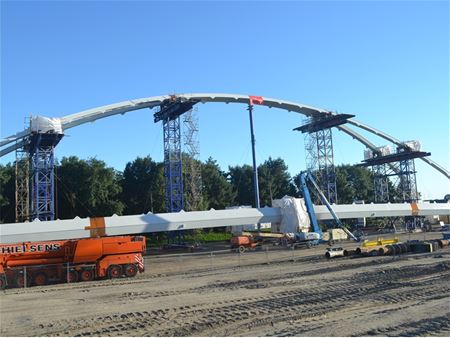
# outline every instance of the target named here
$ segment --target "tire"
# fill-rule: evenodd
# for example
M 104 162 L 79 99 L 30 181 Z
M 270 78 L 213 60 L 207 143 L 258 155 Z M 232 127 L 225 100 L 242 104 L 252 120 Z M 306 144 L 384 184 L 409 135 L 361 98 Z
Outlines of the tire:
M 110 265 L 108 269 L 108 274 L 107 274 L 110 279 L 118 278 L 121 277 L 122 273 L 122 269 L 120 265 Z
M 313 245 L 309 240 L 306 245 L 308 249 L 312 247 Z
M 67 277 L 67 273 L 66 271 L 65 281 L 69 283 L 74 283 L 79 281 L 79 275 L 77 271 L 75 270 L 70 270 Z
M 126 264 L 124 268 L 124 273 L 126 277 L 133 277 L 137 275 L 138 269 L 136 265 L 134 264 Z
M 20 288 L 24 288 L 25 286 L 25 279 L 23 274 L 17 274 L 15 281 L 16 286 Z M 31 283 L 30 282 L 30 278 L 27 277 L 26 286 L 29 287 Z
M 330 254 L 331 253 L 327 252 L 326 251 L 325 256 L 328 260 L 329 259 L 331 258 Z
M 241 254 L 245 252 L 246 250 L 247 249 L 243 246 L 239 246 L 238 249 L 239 253 L 241 253 Z
M 6 276 L 1 276 L 0 279 L 0 290 L 4 290 L 6 288 L 7 284 Z
M 48 278 L 46 273 L 44 272 L 37 272 L 33 277 L 33 284 L 37 286 L 39 286 L 46 285 L 48 282 Z
M 92 281 L 94 278 L 94 273 L 93 269 L 83 269 L 80 273 L 80 280 L 83 281 Z

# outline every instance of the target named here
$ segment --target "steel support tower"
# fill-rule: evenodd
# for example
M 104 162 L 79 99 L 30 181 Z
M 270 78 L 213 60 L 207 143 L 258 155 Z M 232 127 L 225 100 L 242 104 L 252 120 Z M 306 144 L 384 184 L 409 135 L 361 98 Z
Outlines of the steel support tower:
M 199 161 L 200 150 L 198 138 L 199 126 L 198 118 L 195 107 L 185 113 L 183 117 L 184 131 L 184 143 L 187 154 L 189 158 L 185 163 L 185 185 L 186 199 L 185 203 L 187 211 L 197 211 L 201 209 L 202 191 L 201 167 Z
M 15 216 L 15 222 L 22 222 L 30 220 L 30 208 L 29 195 L 30 191 L 29 186 L 29 177 L 30 179 L 29 168 L 30 163 L 29 160 L 29 153 L 25 148 L 21 147 L 16 150 L 15 173 L 15 199 L 16 203 Z
M 337 203 L 338 199 L 337 195 L 336 178 L 334 159 L 332 132 L 331 128 L 340 125 L 345 124 L 349 118 L 354 117 L 354 115 L 346 114 L 329 114 L 325 116 L 314 116 L 306 120 L 303 126 L 293 129 L 305 133 L 306 166 L 308 171 L 314 175 L 316 181 L 330 204 Z M 321 199 L 316 196 L 315 203 L 321 203 Z
M 372 158 L 364 160 L 361 166 L 368 167 L 372 167 L 374 178 L 374 192 L 376 202 L 406 202 L 410 203 L 418 201 L 418 196 L 416 180 L 416 173 L 414 159 L 431 155 L 430 153 L 418 151 L 414 151 L 398 148 L 396 153 L 385 155 L 379 155 L 374 153 Z M 389 192 L 388 187 L 390 177 L 394 178 L 393 183 L 397 190 L 399 196 L 395 197 Z
M 416 180 L 416 175 L 415 164 L 414 159 L 406 159 L 399 162 L 399 189 L 402 194 L 403 201 L 411 203 L 412 202 L 417 202 L 419 198 L 418 197 L 417 187 Z
M 154 123 L 162 121 L 163 125 L 164 155 L 164 174 L 165 178 L 166 208 L 167 212 L 178 212 L 184 209 L 184 198 L 183 179 L 182 164 L 181 141 L 181 133 L 180 116 L 191 109 L 198 102 L 177 98 L 174 94 L 160 104 L 160 109 L 154 115 Z
M 330 203 L 337 203 L 336 174 L 335 175 L 334 157 L 332 137 L 332 129 L 326 129 L 315 132 L 306 135 L 305 146 L 307 154 L 308 152 L 306 166 L 309 171 L 313 173 L 321 189 Z
M 166 201 L 166 208 L 167 212 L 177 212 L 184 209 L 184 193 L 183 186 L 182 165 L 181 142 L 181 138 L 180 117 L 173 118 L 175 119 L 166 118 L 163 122 L 164 148 L 164 169 Z
M 54 166 L 54 148 L 59 142 L 63 135 L 52 133 L 33 133 L 30 138 L 29 149 L 29 153 L 31 168 L 31 220 L 37 219 L 47 221 L 55 219 L 55 215 Z
M 385 164 L 381 164 L 379 165 L 375 165 L 372 167 L 374 186 L 374 195 L 375 203 L 389 203 L 389 167 Z

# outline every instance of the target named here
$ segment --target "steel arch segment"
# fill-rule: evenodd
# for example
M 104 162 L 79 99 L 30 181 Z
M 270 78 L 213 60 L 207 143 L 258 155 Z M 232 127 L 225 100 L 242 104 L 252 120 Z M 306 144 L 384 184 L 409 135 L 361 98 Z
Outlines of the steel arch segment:
M 131 111 L 147 108 L 152 108 L 157 106 L 166 99 L 170 98 L 170 95 L 164 95 L 124 101 L 114 104 L 91 109 L 60 118 L 64 130 L 86 123 L 95 121 L 102 118 L 119 114 L 124 114 Z M 192 93 L 190 94 L 176 94 L 177 97 L 194 100 L 204 103 L 210 102 L 233 103 L 249 104 L 249 95 L 216 93 Z M 271 108 L 277 108 L 302 114 L 307 116 L 311 116 L 323 114 L 333 114 L 333 113 L 323 109 L 278 99 L 268 98 L 264 98 L 262 105 Z M 393 143 L 400 146 L 401 142 L 393 137 L 357 121 L 349 118 L 348 122 L 353 125 L 368 131 Z M 375 145 L 358 133 L 347 126 L 343 125 L 336 127 L 372 150 L 377 150 Z M 28 131 L 22 131 L 10 137 L 0 140 L 0 147 L 29 135 Z M 450 179 L 450 174 L 447 170 L 428 158 L 420 158 L 424 161 Z M 0 157 L 17 149 L 17 144 L 0 151 Z

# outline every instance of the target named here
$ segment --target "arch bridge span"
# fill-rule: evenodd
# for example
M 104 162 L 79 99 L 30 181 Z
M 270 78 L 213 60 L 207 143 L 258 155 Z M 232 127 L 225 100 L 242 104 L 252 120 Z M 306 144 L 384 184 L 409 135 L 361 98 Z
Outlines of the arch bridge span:
M 160 106 L 164 101 L 173 97 L 173 95 L 162 95 L 125 101 L 114 104 L 94 108 L 69 115 L 60 118 L 61 123 L 63 130 L 69 129 L 87 123 L 111 116 L 125 113 L 146 108 L 154 108 Z M 214 93 L 192 93 L 190 94 L 177 94 L 176 97 L 182 100 L 191 101 L 198 103 L 218 102 L 219 103 L 232 103 L 249 104 L 249 95 Z M 272 108 L 276 108 L 301 114 L 307 116 L 333 115 L 334 113 L 327 110 L 284 100 L 263 97 L 263 101 L 260 105 Z M 19 148 L 24 144 L 23 138 L 27 137 L 30 132 L 26 130 L 17 133 L 9 137 L 0 140 L 0 157 Z M 360 128 L 380 137 L 400 147 L 406 147 L 401 141 L 381 131 L 360 122 L 354 119 L 348 119 L 347 124 Z M 336 127 L 373 151 L 377 152 L 377 146 L 347 125 L 341 125 Z M 425 162 L 445 176 L 450 179 L 450 172 L 439 164 L 426 157 L 422 157 L 421 160 Z M 4 146 L 14 142 L 16 143 L 7 147 Z

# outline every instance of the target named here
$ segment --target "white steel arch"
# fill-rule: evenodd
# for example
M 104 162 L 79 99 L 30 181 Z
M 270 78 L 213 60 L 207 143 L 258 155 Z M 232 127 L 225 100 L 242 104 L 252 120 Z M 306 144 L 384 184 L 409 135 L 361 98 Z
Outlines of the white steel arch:
M 99 107 L 87 110 L 60 118 L 61 123 L 63 130 L 111 116 L 146 108 L 153 108 L 158 106 L 165 100 L 171 98 L 171 95 L 164 95 L 124 101 L 114 104 Z M 176 94 L 177 98 L 196 101 L 200 103 L 216 102 L 225 103 L 234 103 L 249 104 L 249 95 L 214 93 L 194 93 L 192 94 Z M 288 101 L 263 97 L 264 101 L 261 105 L 271 108 L 278 108 L 284 110 L 295 112 L 308 116 L 315 116 L 323 114 L 335 114 L 331 112 L 323 109 Z M 9 137 L 0 140 L 0 148 L 8 144 L 17 141 L 17 143 L 8 147 L 3 148 L 0 152 L 0 157 L 20 147 L 20 140 L 30 133 L 26 130 L 17 133 Z M 399 146 L 404 146 L 399 140 L 385 133 L 353 119 L 349 119 L 347 123 L 365 130 Z M 345 125 L 335 127 L 349 135 L 373 151 L 377 151 L 377 147 L 363 136 Z M 423 156 L 422 160 L 450 179 L 450 172 L 435 162 Z

